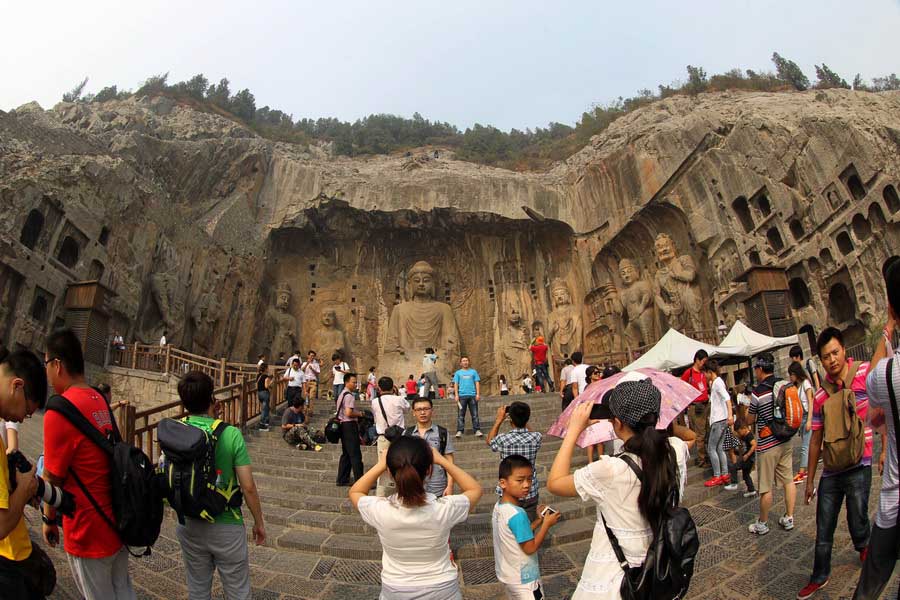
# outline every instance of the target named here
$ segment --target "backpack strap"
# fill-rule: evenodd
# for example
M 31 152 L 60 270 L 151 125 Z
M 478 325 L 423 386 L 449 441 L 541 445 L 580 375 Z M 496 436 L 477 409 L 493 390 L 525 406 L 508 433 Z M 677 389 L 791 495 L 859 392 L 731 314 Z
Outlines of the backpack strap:
M 380 409 L 381 412 L 385 422 L 385 428 L 389 427 L 388 419 L 386 413 L 385 409 L 383 405 L 383 399 L 379 394 L 378 398 L 378 402 Z
M 635 474 L 639 481 L 642 481 L 642 470 L 632 458 L 624 453 L 622 453 L 617 456 L 626 463 Z
M 601 510 L 597 510 L 600 516 L 608 537 L 610 543 L 621 568 L 622 568 L 625 573 L 626 579 L 631 568 L 619 543 L 617 538 L 607 524 Z
M 439 442 L 439 454 L 444 455 L 446 450 L 448 438 L 448 434 L 447 429 L 439 425 L 438 424 Z

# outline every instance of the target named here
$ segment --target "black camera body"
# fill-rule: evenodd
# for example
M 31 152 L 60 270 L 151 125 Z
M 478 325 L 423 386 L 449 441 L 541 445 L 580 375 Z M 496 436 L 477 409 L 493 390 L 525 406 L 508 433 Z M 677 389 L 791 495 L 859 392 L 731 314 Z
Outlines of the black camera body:
M 49 483 L 39 476 L 35 475 L 38 485 L 35 498 L 53 507 L 60 513 L 66 516 L 70 516 L 74 513 L 75 507 L 74 496 L 60 488 Z M 17 487 L 16 472 L 27 473 L 32 469 L 32 465 L 21 451 L 16 450 L 7 455 L 9 471 L 9 487 L 11 493 Z

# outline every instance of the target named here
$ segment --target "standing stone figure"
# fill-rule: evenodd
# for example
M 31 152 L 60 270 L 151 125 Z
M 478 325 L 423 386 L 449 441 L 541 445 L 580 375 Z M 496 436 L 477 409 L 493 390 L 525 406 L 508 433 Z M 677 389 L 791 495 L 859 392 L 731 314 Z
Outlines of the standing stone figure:
M 267 330 L 269 334 L 266 339 L 271 340 L 269 346 L 269 355 L 273 357 L 283 353 L 287 356 L 291 356 L 298 345 L 297 319 L 288 312 L 292 293 L 290 286 L 284 282 L 276 288 L 276 301 L 275 306 L 268 309 L 266 316 Z
M 626 321 L 625 332 L 626 339 L 631 347 L 636 347 L 656 341 L 654 335 L 654 317 L 652 309 L 654 304 L 654 295 L 650 283 L 645 280 L 641 279 L 639 267 L 631 260 L 626 258 L 621 260 L 619 264 L 619 271 L 624 287 L 619 295 L 620 301 L 619 312 Z
M 437 371 L 439 381 L 448 381 L 451 375 L 450 368 L 460 361 L 460 343 L 458 327 L 451 308 L 448 304 L 435 301 L 434 270 L 426 261 L 419 261 L 412 266 L 407 277 L 407 300 L 394 307 L 387 327 L 383 352 L 379 362 L 379 368 L 382 372 L 400 376 L 420 373 L 422 353 L 431 346 L 438 356 Z
M 341 353 L 344 361 L 350 363 L 350 358 L 348 354 L 345 334 L 338 323 L 336 312 L 333 308 L 323 308 L 321 315 L 321 323 L 322 327 L 317 333 L 315 339 L 316 347 L 320 349 L 324 355 L 330 356 L 336 352 Z
M 498 328 L 498 343 L 496 347 L 499 351 L 499 359 L 500 374 L 504 374 L 508 380 L 514 380 L 523 374 L 531 372 L 531 355 L 529 349 L 528 331 L 523 322 L 521 314 L 515 306 L 510 306 L 507 311 L 508 316 L 507 321 Z
M 667 234 L 663 233 L 658 235 L 655 241 L 655 248 L 660 265 L 655 278 L 655 301 L 658 308 L 666 315 L 669 326 L 683 332 L 687 330 L 696 331 L 702 328 L 701 313 L 701 295 L 697 279 L 696 269 L 693 259 L 689 256 L 678 256 L 673 239 Z
M 583 333 L 583 321 L 579 309 L 572 304 L 571 297 L 567 284 L 561 279 L 557 278 L 552 281 L 551 292 L 554 308 L 548 317 L 549 343 L 553 358 L 561 358 L 565 354 L 570 355 L 577 350 L 581 350 Z

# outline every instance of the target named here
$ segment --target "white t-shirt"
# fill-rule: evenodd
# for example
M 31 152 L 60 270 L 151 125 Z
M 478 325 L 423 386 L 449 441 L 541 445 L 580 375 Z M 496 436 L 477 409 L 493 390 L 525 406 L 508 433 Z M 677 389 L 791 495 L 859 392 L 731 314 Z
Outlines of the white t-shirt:
M 4 447 L 8 450 L 9 448 L 8 443 L 8 439 L 7 430 L 9 429 L 14 430 L 18 432 L 19 428 L 19 424 L 15 422 L 7 421 L 0 419 L 0 438 L 2 438 L 3 443 Z
M 561 369 L 560 376 L 560 381 L 567 383 L 569 375 L 574 367 L 574 365 L 570 364 L 565 366 Z
M 508 391 L 509 389 L 508 384 L 504 381 L 500 381 L 499 385 L 501 391 Z
M 807 392 L 809 391 L 814 393 L 813 387 L 809 380 L 810 379 L 804 379 L 799 388 L 799 393 L 803 409 L 805 413 L 809 413 L 809 397 Z
M 333 381 L 333 385 L 344 385 L 344 373 L 339 371 L 340 368 L 343 371 L 349 371 L 349 368 L 346 362 L 341 362 L 340 364 L 332 366 Z
M 723 379 L 717 376 L 710 389 L 710 412 L 709 423 L 716 423 L 728 419 L 728 404 L 730 401 L 730 396 Z
M 302 370 L 298 369 L 289 368 L 285 372 L 284 376 L 292 378 L 288 383 L 288 387 L 301 387 L 305 379 L 304 374 Z
M 582 363 L 578 365 L 574 365 L 572 371 L 569 372 L 566 381 L 567 385 L 574 383 L 578 383 L 578 393 L 581 394 L 587 386 L 586 372 L 590 365 Z
M 403 397 L 391 394 L 385 394 L 372 399 L 372 411 L 374 418 L 376 430 L 378 434 L 383 434 L 389 426 L 394 426 L 405 427 L 405 414 L 410 408 L 408 401 Z M 386 424 L 379 404 L 383 404 L 384 410 L 388 420 Z
M 498 581 L 505 584 L 517 586 L 531 584 L 535 590 L 539 584 L 540 572 L 537 552 L 529 556 L 522 550 L 520 544 L 534 539 L 534 534 L 528 517 L 523 508 L 500 500 L 494 507 L 492 515 L 492 528 L 495 563 L 495 573 Z
M 449 536 L 452 527 L 467 520 L 470 506 L 469 499 L 464 495 L 452 495 L 438 499 L 428 492 L 426 506 L 407 508 L 400 505 L 396 494 L 388 497 L 365 496 L 358 501 L 358 509 L 364 522 L 377 530 L 382 547 L 382 582 L 389 585 L 402 586 L 418 585 L 424 587 L 458 579 L 458 569 L 450 560 Z
M 599 460 L 575 471 L 574 482 L 577 493 L 584 501 L 593 500 L 609 527 L 616 536 L 627 560 L 632 567 L 639 567 L 643 562 L 653 537 L 653 531 L 638 509 L 638 498 L 641 487 L 635 474 L 623 460 L 602 455 Z M 590 549 L 577 587 L 571 600 L 619 600 L 621 583 L 624 573 L 619 564 L 598 514 L 598 525 L 594 530 Z M 687 471 L 685 443 L 671 436 L 669 442 L 675 450 L 679 474 L 679 491 L 683 493 L 683 482 Z M 639 466 L 640 458 L 631 456 Z

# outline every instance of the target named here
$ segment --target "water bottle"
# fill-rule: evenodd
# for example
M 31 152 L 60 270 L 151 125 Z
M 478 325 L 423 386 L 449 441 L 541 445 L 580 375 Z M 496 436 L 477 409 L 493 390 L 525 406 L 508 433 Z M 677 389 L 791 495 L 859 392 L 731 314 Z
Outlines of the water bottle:
M 220 469 L 217 469 L 216 472 L 217 475 L 215 484 L 217 488 L 221 489 L 225 489 L 225 483 L 224 478 Z
M 159 456 L 158 463 L 158 470 L 161 472 L 165 472 L 166 466 L 166 458 L 164 452 L 161 451 Z

